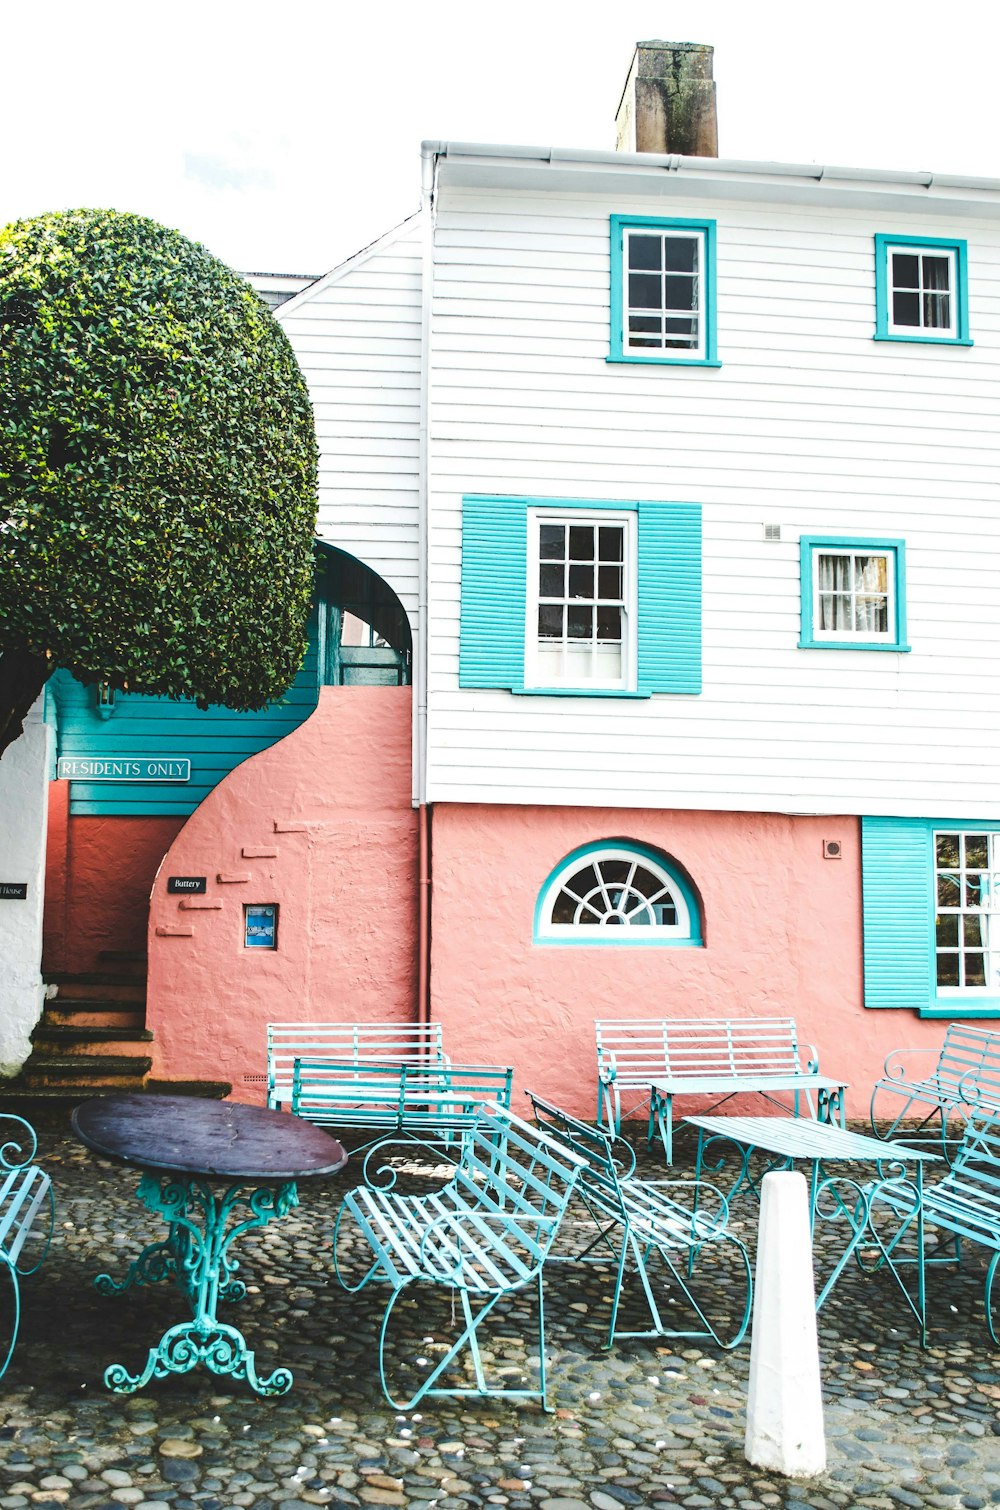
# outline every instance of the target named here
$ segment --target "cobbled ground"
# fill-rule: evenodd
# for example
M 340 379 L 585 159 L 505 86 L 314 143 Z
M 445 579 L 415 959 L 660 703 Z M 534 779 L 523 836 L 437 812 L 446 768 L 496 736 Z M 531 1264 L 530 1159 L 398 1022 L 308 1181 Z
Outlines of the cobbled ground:
M 545 1288 L 552 1416 L 533 1402 L 425 1399 L 415 1411 L 395 1412 L 380 1393 L 376 1343 L 386 1293 L 371 1286 L 352 1296 L 339 1286 L 330 1266 L 333 1219 L 346 1178 L 301 1186 L 302 1204 L 289 1217 L 245 1238 L 239 1250 L 248 1297 L 227 1310 L 255 1350 L 260 1372 L 284 1363 L 295 1373 L 291 1391 L 279 1399 L 259 1399 L 242 1383 L 217 1379 L 203 1370 L 154 1382 L 132 1397 L 109 1393 L 103 1368 L 116 1361 L 137 1372 L 151 1343 L 186 1314 L 181 1294 L 166 1283 L 104 1298 L 91 1283 L 100 1270 L 120 1275 L 143 1245 L 163 1235 L 154 1217 L 136 1201 L 136 1172 L 99 1160 L 75 1142 L 63 1119 L 39 1119 L 40 1159 L 52 1173 L 57 1197 L 57 1234 L 42 1268 L 23 1284 L 24 1313 L 18 1350 L 0 1386 L 0 1510 L 66 1505 L 76 1510 L 216 1510 L 220 1507 L 391 1506 L 510 1506 L 512 1510 L 628 1510 L 632 1506 L 756 1507 L 975 1510 L 1000 1501 L 1000 1361 L 983 1321 L 984 1255 L 930 1273 L 929 1348 L 920 1348 L 915 1322 L 890 1277 L 847 1269 L 818 1317 L 829 1466 L 821 1476 L 798 1481 L 752 1467 L 743 1455 L 750 1340 L 731 1353 L 698 1341 L 627 1340 L 602 1348 L 613 1276 L 606 1266 L 553 1265 Z M 426 1291 L 399 1315 L 392 1352 L 401 1378 L 419 1375 L 444 1348 L 453 1321 L 449 1296 Z M 496 1314 L 486 1354 L 508 1385 L 532 1379 L 533 1313 L 529 1298 L 520 1296 Z M 757 1202 L 745 1194 L 734 1201 L 734 1224 L 752 1249 L 756 1237 Z M 720 1308 L 739 1306 L 738 1283 L 720 1270 L 709 1275 Z M 817 1237 L 817 1273 L 834 1254 L 837 1238 L 832 1222 Z M 663 1178 L 663 1162 L 642 1150 L 641 1172 Z

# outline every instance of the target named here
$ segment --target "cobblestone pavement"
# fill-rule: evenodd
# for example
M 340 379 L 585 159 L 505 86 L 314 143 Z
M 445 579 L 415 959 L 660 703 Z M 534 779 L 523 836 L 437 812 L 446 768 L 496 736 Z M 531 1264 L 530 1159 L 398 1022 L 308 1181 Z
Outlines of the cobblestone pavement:
M 798 1482 L 755 1469 L 742 1456 L 750 1343 L 732 1352 L 695 1344 L 635 1340 L 602 1350 L 611 1277 L 605 1268 L 558 1267 L 546 1287 L 553 1416 L 534 1403 L 425 1401 L 420 1411 L 399 1415 L 385 1404 L 375 1357 L 382 1303 L 375 1289 L 348 1296 L 330 1274 L 331 1229 L 338 1187 L 304 1186 L 299 1210 L 243 1242 L 241 1273 L 250 1287 L 238 1318 L 262 1368 L 285 1362 L 296 1376 L 289 1395 L 269 1401 L 202 1371 L 153 1383 L 131 1398 L 108 1393 L 101 1375 L 113 1360 L 138 1369 L 151 1342 L 186 1313 L 179 1293 L 164 1284 L 103 1298 L 90 1282 L 99 1269 L 121 1273 L 142 1244 L 161 1235 L 135 1196 L 136 1173 L 94 1159 L 56 1121 L 40 1124 L 42 1159 L 54 1177 L 58 1203 L 56 1240 L 41 1270 L 25 1283 L 21 1341 L 0 1391 L 0 1508 L 66 1505 L 93 1510 L 214 1510 L 223 1506 L 438 1506 L 508 1505 L 513 1510 L 628 1510 L 631 1506 L 755 1507 L 977 1507 L 1000 1502 L 1000 1361 L 982 1322 L 982 1257 L 932 1274 L 931 1347 L 921 1350 L 912 1318 L 889 1277 L 847 1271 L 819 1316 L 829 1469 L 820 1477 Z M 402 1324 L 398 1347 L 401 1365 L 419 1369 L 442 1345 L 451 1321 L 448 1297 L 425 1295 Z M 530 1307 L 526 1300 L 506 1309 L 494 1333 L 493 1359 L 512 1381 L 530 1368 Z M 742 1196 L 736 1203 L 748 1241 L 756 1234 L 756 1203 Z

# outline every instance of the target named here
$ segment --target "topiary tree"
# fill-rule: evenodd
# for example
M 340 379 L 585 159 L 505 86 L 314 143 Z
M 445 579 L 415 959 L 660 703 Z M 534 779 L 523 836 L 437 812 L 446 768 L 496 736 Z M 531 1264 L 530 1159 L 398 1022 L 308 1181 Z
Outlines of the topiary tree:
M 0 753 L 20 733 L 24 715 L 55 667 L 68 667 L 79 680 L 247 710 L 260 708 L 287 688 L 301 663 L 312 585 L 317 456 L 310 401 L 290 343 L 251 286 L 202 247 L 146 218 L 106 210 L 75 210 L 13 223 L 0 231 Z

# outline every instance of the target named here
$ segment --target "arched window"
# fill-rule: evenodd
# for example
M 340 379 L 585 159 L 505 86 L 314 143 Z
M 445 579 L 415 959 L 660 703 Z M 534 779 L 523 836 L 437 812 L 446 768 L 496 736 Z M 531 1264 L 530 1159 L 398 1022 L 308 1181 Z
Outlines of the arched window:
M 543 886 L 536 909 L 535 940 L 544 943 L 637 944 L 699 945 L 702 941 L 698 903 L 692 886 L 669 861 L 667 857 L 651 849 L 625 841 L 607 841 L 586 846 L 565 857 Z

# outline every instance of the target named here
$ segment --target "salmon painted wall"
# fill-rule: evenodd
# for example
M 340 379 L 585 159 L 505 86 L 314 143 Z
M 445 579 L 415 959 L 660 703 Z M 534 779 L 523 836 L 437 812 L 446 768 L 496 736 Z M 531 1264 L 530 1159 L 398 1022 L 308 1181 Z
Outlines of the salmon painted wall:
M 446 1046 L 455 1060 L 510 1063 L 515 1066 L 515 1109 L 525 1109 L 521 1092 L 529 1086 L 579 1115 L 593 1117 L 597 1108 L 594 1020 L 601 1017 L 792 1016 L 801 1039 L 819 1048 L 821 1070 L 851 1082 L 847 1115 L 863 1119 L 868 1112 L 872 1084 L 890 1050 L 902 1046 L 940 1046 L 943 1025 L 920 1021 L 908 1011 L 871 1011 L 862 1006 L 860 826 L 856 818 L 438 804 L 433 812 L 432 1014 L 443 1022 Z M 703 898 L 704 947 L 537 945 L 531 941 L 537 894 L 558 863 L 580 845 L 625 838 L 663 850 L 686 870 Z M 753 1097 L 728 1104 L 727 1111 L 763 1112 L 765 1104 Z M 840 841 L 842 859 L 823 859 L 823 840 Z M 675 1117 L 700 1108 L 687 1098 L 675 1106 Z
M 101 817 L 69 815 L 69 781 L 50 782 L 43 943 L 43 964 L 46 971 L 92 971 L 107 967 L 100 951 L 145 951 L 150 891 L 160 862 L 185 820 L 174 817 Z
M 283 740 L 239 765 L 207 796 L 176 837 L 157 874 L 149 915 L 149 970 L 147 1024 L 153 1031 L 154 1076 L 176 1079 L 201 1078 L 230 1080 L 235 1100 L 263 1100 L 268 1021 L 412 1020 L 416 1009 L 417 815 L 411 804 L 411 699 L 408 687 L 324 687 L 315 713 Z M 277 949 L 244 947 L 244 909 L 245 904 L 278 904 Z M 169 876 L 206 876 L 205 895 L 178 896 L 167 893 Z

